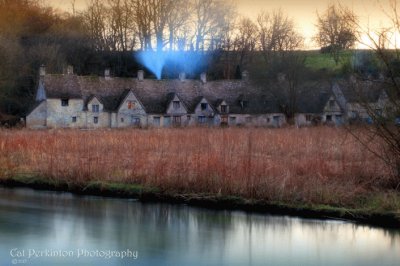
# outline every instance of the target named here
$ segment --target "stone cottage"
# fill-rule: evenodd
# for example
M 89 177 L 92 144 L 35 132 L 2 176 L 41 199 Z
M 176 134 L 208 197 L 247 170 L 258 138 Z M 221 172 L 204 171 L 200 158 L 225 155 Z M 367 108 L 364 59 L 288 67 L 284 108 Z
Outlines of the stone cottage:
M 26 119 L 27 128 L 106 128 L 203 126 L 251 126 L 280 127 L 287 122 L 281 105 L 274 95 L 268 95 L 267 90 L 250 82 L 247 78 L 240 80 L 208 81 L 205 74 L 201 74 L 199 81 L 186 79 L 185 74 L 180 74 L 177 80 L 164 80 L 144 79 L 144 71 L 139 71 L 136 78 L 120 78 L 110 76 L 110 70 L 105 70 L 104 76 L 78 76 L 73 73 L 73 67 L 68 67 L 66 74 L 47 74 L 44 67 L 41 66 L 35 106 Z M 340 125 L 356 119 L 370 121 L 368 109 L 385 112 L 388 100 L 388 96 L 383 88 L 367 82 L 355 82 L 340 80 L 332 84 L 328 82 L 304 84 L 296 98 L 294 123 L 298 126 L 308 126 L 318 124 Z M 360 97 L 366 99 L 367 106 L 360 104 Z
M 249 125 L 278 127 L 286 123 L 285 116 L 280 111 L 278 105 L 266 98 L 261 89 L 255 87 L 245 80 L 219 81 L 208 81 L 204 73 L 199 80 L 188 80 L 182 73 L 177 80 L 162 80 L 144 79 L 143 71 L 138 72 L 137 78 L 119 78 L 110 76 L 110 71 L 106 69 L 104 77 L 94 76 L 77 76 L 70 67 L 66 74 L 47 74 L 43 66 L 40 71 L 40 78 L 36 96 L 36 104 L 31 112 L 26 118 L 27 128 L 103 128 L 148 127 L 159 127 L 203 125 L 212 126 L 224 125 L 229 126 Z

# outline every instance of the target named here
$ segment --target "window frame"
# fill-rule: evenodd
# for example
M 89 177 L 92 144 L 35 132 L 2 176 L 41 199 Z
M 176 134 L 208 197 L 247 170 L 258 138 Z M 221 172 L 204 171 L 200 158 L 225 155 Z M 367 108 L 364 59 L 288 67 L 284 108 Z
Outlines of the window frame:
M 68 107 L 69 105 L 69 99 L 67 98 L 62 98 L 61 101 L 61 106 L 64 107 Z
M 172 103 L 173 107 L 173 109 L 176 110 L 181 108 L 180 103 L 180 101 L 173 101 L 173 105 Z
M 95 113 L 99 113 L 100 111 L 100 105 L 98 104 L 92 104 L 92 112 Z

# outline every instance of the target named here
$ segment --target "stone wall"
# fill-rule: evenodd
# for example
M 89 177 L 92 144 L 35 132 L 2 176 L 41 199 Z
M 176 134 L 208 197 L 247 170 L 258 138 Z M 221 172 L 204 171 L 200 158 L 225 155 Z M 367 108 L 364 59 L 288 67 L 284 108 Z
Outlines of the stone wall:
M 47 109 L 47 105 L 46 101 L 42 101 L 26 118 L 26 126 L 30 128 L 37 128 L 46 127 Z

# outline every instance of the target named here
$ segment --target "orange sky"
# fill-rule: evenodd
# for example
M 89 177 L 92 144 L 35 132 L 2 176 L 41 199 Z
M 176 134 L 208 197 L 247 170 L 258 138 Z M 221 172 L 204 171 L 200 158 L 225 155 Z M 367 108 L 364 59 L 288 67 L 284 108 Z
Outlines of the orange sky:
M 362 25 L 369 25 L 373 28 L 380 27 L 386 23 L 382 10 L 382 6 L 387 6 L 388 0 L 344 0 L 340 1 L 324 0 L 234 0 L 237 4 L 238 13 L 249 17 L 255 18 L 260 11 L 263 10 L 269 11 L 281 8 L 285 12 L 294 19 L 298 29 L 306 39 L 306 49 L 315 48 L 315 44 L 311 40 L 316 33 L 315 29 L 316 13 L 318 10 L 321 14 L 329 3 L 337 3 L 339 2 L 353 10 L 360 18 Z M 71 5 L 72 0 L 45 0 L 45 2 L 50 3 L 53 7 L 70 11 L 72 10 Z M 87 1 L 88 0 L 75 0 L 77 9 L 82 9 Z

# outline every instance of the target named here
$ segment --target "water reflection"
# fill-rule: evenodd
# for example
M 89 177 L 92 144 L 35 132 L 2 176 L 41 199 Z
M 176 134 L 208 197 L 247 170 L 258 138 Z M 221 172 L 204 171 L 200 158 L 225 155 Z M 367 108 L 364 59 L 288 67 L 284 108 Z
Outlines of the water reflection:
M 40 192 L 24 189 L 0 189 L 0 265 L 11 265 L 10 249 L 17 248 L 23 250 L 31 249 L 94 250 L 138 250 L 139 256 L 137 260 L 124 259 L 84 258 L 63 258 L 45 257 L 29 260 L 27 265 L 69 265 L 73 264 L 120 265 L 311 265 L 400 265 L 400 230 L 384 230 L 335 221 L 320 221 L 223 211 L 214 211 L 192 208 L 185 206 L 162 204 L 142 204 L 133 200 L 109 199 L 94 197 L 79 197 L 66 193 Z

